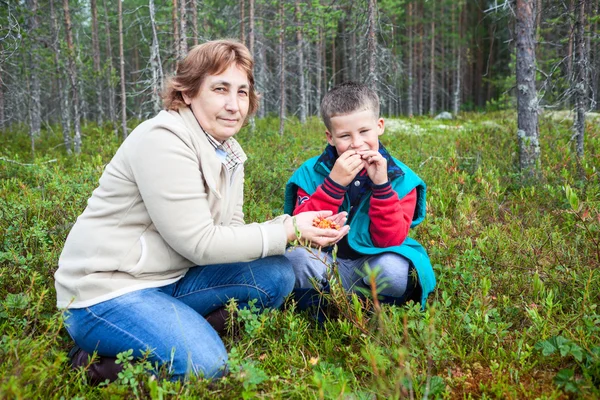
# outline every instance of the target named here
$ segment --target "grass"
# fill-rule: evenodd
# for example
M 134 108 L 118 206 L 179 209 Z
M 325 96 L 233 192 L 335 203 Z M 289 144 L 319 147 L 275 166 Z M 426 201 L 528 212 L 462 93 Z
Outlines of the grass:
M 332 318 L 321 328 L 291 304 L 284 310 L 259 314 L 250 309 L 240 311 L 225 342 L 230 351 L 230 375 L 212 383 L 197 378 L 184 384 L 158 380 L 143 372 L 149 368 L 143 361 L 127 368 L 119 382 L 98 387 L 87 386 L 83 372 L 70 370 L 66 361 L 71 342 L 55 307 L 53 275 L 65 237 L 83 208 L 103 169 L 120 144 L 109 131 L 92 124 L 84 125 L 83 154 L 67 157 L 61 147 L 60 129 L 44 131 L 32 156 L 28 137 L 18 128 L 0 133 L 0 374 L 0 398 L 322 398 L 331 399 L 418 398 L 538 398 L 542 399 L 593 398 L 600 396 L 600 162 L 600 130 L 597 118 L 587 122 L 585 158 L 578 167 L 568 119 L 545 114 L 540 121 L 542 152 L 541 173 L 536 181 L 525 180 L 514 167 L 518 158 L 515 113 L 503 112 L 483 114 L 464 114 L 452 122 L 427 119 L 389 120 L 382 143 L 414 170 L 428 183 L 428 217 L 411 235 L 428 248 L 439 283 L 424 313 L 414 303 L 403 307 L 384 307 L 375 313 L 370 306 L 333 295 L 339 318 Z M 236 136 L 249 156 L 246 175 L 246 221 L 262 221 L 282 213 L 283 186 L 294 169 L 308 157 L 319 154 L 325 143 L 322 124 L 313 118 L 304 126 L 289 120 L 284 137 L 279 137 L 277 119 L 257 120 L 255 130 L 246 129 Z

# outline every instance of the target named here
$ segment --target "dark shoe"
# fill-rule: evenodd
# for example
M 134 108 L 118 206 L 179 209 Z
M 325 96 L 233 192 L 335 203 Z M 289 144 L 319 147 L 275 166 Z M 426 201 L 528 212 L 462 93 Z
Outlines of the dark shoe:
M 70 351 L 68 355 L 72 368 L 76 369 L 81 367 L 85 369 L 87 377 L 92 385 L 97 385 L 107 380 L 111 382 L 115 381 L 118 377 L 118 373 L 122 371 L 123 368 L 121 364 L 115 364 L 116 357 L 96 356 L 93 363 L 90 364 L 91 356 L 77 345 L 75 345 Z
M 207 321 L 217 332 L 221 336 L 226 333 L 227 325 L 227 321 L 229 317 L 229 312 L 224 308 L 220 308 L 215 310 L 204 317 Z

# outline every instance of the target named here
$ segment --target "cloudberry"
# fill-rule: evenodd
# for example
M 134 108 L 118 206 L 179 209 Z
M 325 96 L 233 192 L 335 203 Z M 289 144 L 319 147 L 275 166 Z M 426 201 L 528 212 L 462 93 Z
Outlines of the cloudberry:
M 331 229 L 340 230 L 341 227 L 336 223 L 330 220 L 321 217 L 317 217 L 313 220 L 312 225 L 314 226 L 323 229 Z

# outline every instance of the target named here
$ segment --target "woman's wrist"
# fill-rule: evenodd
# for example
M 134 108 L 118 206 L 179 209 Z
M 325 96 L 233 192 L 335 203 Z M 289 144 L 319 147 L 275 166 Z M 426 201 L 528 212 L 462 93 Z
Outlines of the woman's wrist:
M 287 241 L 288 243 L 293 241 L 296 239 L 296 235 L 295 218 L 290 216 L 284 220 L 284 227 L 286 235 Z

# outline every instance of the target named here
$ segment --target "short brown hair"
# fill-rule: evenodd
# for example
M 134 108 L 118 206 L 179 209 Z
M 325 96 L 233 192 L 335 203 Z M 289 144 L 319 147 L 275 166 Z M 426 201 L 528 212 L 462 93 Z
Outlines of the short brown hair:
M 163 94 L 163 105 L 168 110 L 177 110 L 186 105 L 182 93 L 192 98 L 197 94 L 205 78 L 210 75 L 217 75 L 225 71 L 233 63 L 246 72 L 249 83 L 249 103 L 248 116 L 252 115 L 257 111 L 259 103 L 259 96 L 255 89 L 255 85 L 253 72 L 254 62 L 252 57 L 246 46 L 234 40 L 221 40 L 209 41 L 194 47 L 189 51 L 185 58 L 177 63 L 176 74 L 167 80 Z
M 375 118 L 379 118 L 380 106 L 379 98 L 375 91 L 363 84 L 352 82 L 345 82 L 336 86 L 325 94 L 321 103 L 321 115 L 328 130 L 331 130 L 331 118 L 336 116 L 345 115 L 358 111 L 370 110 L 374 113 Z

